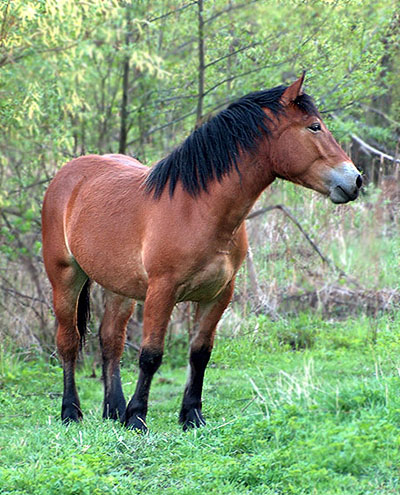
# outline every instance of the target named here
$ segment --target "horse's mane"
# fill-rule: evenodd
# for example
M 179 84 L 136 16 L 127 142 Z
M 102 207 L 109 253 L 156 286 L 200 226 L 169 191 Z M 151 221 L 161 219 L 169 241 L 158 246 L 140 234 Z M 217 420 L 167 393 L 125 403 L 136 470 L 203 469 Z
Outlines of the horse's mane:
M 172 151 L 169 155 L 158 162 L 151 170 L 146 180 L 146 189 L 148 193 L 153 192 L 155 198 L 160 197 L 169 180 L 169 193 L 172 198 L 177 182 L 181 182 L 184 190 L 194 197 L 202 191 L 207 191 L 208 184 L 215 179 L 219 181 L 234 168 L 239 172 L 237 162 L 240 152 L 250 152 L 255 150 L 258 140 L 264 136 L 268 137 L 271 133 L 269 125 L 273 122 L 262 109 L 267 108 L 275 117 L 284 112 L 284 106 L 280 100 L 287 86 L 279 86 L 272 89 L 259 91 L 248 94 L 230 105 L 193 132 L 183 143 Z M 303 94 L 298 96 L 294 102 L 302 111 L 308 114 L 319 114 L 310 95 Z

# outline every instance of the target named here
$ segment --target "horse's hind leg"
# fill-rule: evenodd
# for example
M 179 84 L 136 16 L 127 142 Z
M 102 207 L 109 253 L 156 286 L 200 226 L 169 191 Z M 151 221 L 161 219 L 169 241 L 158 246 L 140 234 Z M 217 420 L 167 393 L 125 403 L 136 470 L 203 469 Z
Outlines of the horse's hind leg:
M 198 303 L 195 319 L 194 331 L 190 345 L 189 370 L 189 374 L 184 394 L 179 420 L 183 427 L 184 431 L 192 427 L 199 427 L 205 425 L 205 421 L 202 415 L 202 392 L 205 370 L 210 358 L 214 341 L 216 327 L 224 311 L 232 298 L 233 290 L 233 280 L 226 288 L 219 298 L 208 303 Z
M 102 353 L 103 363 L 104 399 L 103 418 L 107 418 L 116 419 L 121 418 L 125 411 L 126 403 L 123 393 L 120 376 L 120 359 L 122 355 L 124 347 L 127 323 L 134 309 L 135 301 L 106 290 L 106 302 L 105 311 L 100 329 L 100 341 Z
M 78 319 L 77 310 L 84 302 L 83 300 L 78 302 L 79 298 L 85 299 L 88 288 L 86 284 L 88 281 L 87 275 L 76 265 L 72 266 L 65 266 L 59 267 L 53 272 L 58 274 L 52 278 L 54 310 L 58 323 L 57 335 L 56 339 L 58 351 L 63 363 L 64 387 L 61 417 L 64 422 L 77 421 L 82 418 L 79 399 L 75 383 L 75 368 L 80 346 L 81 335 L 78 329 Z

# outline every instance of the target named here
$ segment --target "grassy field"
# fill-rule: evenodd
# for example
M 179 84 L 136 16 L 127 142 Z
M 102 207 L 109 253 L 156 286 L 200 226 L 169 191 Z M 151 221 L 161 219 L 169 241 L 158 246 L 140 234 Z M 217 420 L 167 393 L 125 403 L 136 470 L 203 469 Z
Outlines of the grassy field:
M 88 358 L 79 371 L 78 383 L 85 417 L 82 424 L 65 427 L 59 421 L 62 381 L 61 367 L 56 360 L 24 355 L 3 346 L 0 367 L 0 494 L 194 494 L 363 494 L 396 494 L 400 492 L 400 316 L 382 316 L 376 319 L 356 317 L 342 321 L 323 321 L 317 315 L 304 314 L 294 319 L 271 322 L 264 317 L 251 317 L 233 340 L 223 323 L 206 377 L 204 412 L 209 424 L 201 430 L 183 433 L 176 422 L 186 373 L 186 351 L 180 339 L 174 338 L 169 342 L 163 366 L 156 376 L 151 394 L 148 421 L 150 433 L 144 436 L 125 429 L 115 422 L 101 420 L 102 387 L 99 366 L 95 378 L 91 377 L 93 364 Z M 126 354 L 123 365 L 123 381 L 126 394 L 132 393 L 137 373 L 135 357 Z

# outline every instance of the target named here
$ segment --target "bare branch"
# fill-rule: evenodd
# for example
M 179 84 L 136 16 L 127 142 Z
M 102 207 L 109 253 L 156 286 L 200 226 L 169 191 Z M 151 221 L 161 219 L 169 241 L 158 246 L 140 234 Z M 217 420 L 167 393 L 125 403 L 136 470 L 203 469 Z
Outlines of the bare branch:
M 250 283 L 256 302 L 257 307 L 255 309 L 257 314 L 261 311 L 270 315 L 273 320 L 278 320 L 278 315 L 270 304 L 267 297 L 263 292 L 258 282 L 255 268 L 253 259 L 252 250 L 249 244 L 247 252 L 246 261 Z
M 326 109 L 322 110 L 319 111 L 320 114 L 329 114 L 336 111 L 343 110 L 349 107 L 350 107 L 356 103 L 355 101 L 352 101 L 348 103 L 339 107 Z
M 41 286 L 39 273 L 37 268 L 33 262 L 34 256 L 29 248 L 21 239 L 19 232 L 15 229 L 13 227 L 8 220 L 6 213 L 5 214 L 4 209 L 1 213 L 1 217 L 2 217 L 7 227 L 15 236 L 18 247 L 30 254 L 26 255 L 21 255 L 20 259 L 23 261 L 36 288 L 38 294 L 41 299 L 45 299 L 44 298 L 43 290 Z
M 358 136 L 354 134 L 351 134 L 352 139 L 358 143 L 361 147 L 362 148 L 373 154 L 377 155 L 382 159 L 386 159 L 391 161 L 395 163 L 400 163 L 400 160 L 377 149 L 367 143 Z
M 162 125 L 155 128 L 151 129 L 141 137 L 143 138 L 141 139 L 149 137 L 152 134 L 158 131 L 168 127 L 187 118 L 192 115 L 196 113 L 196 109 L 194 109 L 186 114 Z M 129 146 L 133 144 L 138 141 L 139 141 L 140 137 L 129 142 L 128 145 Z
M 20 189 L 16 189 L 9 192 L 9 194 L 14 194 L 22 192 L 22 191 L 30 188 L 35 187 L 39 185 L 45 184 L 51 181 L 51 178 L 47 178 L 49 179 L 44 179 L 30 184 L 26 186 L 21 187 Z
M 261 44 L 261 42 L 254 42 L 244 47 L 240 48 L 225 55 L 217 59 L 216 59 L 209 63 L 205 65 L 205 69 L 219 62 L 236 54 L 246 50 L 252 48 Z
M 398 128 L 400 128 L 400 123 L 396 121 L 382 111 L 378 109 L 363 104 L 362 107 L 363 108 L 369 111 L 371 111 L 381 116 L 387 120 L 389 122 L 394 125 Z
M 205 20 L 205 24 L 211 22 L 217 18 L 224 14 L 232 11 L 238 9 L 249 6 L 250 5 L 258 2 L 260 0 L 251 0 L 246 3 L 244 3 L 236 5 L 231 5 L 228 7 L 218 12 L 212 16 Z
M 267 64 L 248 71 L 232 76 L 221 81 L 216 84 L 210 88 L 206 91 L 205 90 L 204 96 L 205 96 L 226 82 L 235 80 L 241 77 L 243 77 L 255 72 L 257 72 L 263 69 L 270 67 L 275 67 L 283 65 L 288 61 L 286 60 L 275 64 Z
M 41 304 L 44 304 L 46 307 L 51 308 L 51 305 L 45 300 L 44 299 L 31 296 L 22 293 L 13 288 L 7 287 L 3 285 L 0 285 L 0 289 L 8 293 L 18 299 L 19 298 L 25 299 L 29 300 L 33 302 L 37 302 Z
M 331 268 L 333 268 L 338 271 L 340 275 L 346 277 L 344 278 L 350 279 L 350 277 L 331 260 L 324 255 L 316 244 L 304 230 L 300 223 L 291 212 L 285 205 L 278 204 L 266 207 L 251 213 L 247 216 L 246 220 L 249 220 L 274 209 L 278 209 L 282 211 L 297 227 L 312 247 L 315 250 L 322 260 L 325 263 Z M 355 281 L 352 279 L 353 283 Z
M 194 1 L 177 8 L 170 11 L 165 14 L 152 18 L 148 19 L 148 22 L 154 22 L 160 20 L 176 13 L 180 11 L 184 10 L 189 7 L 198 3 L 197 1 Z

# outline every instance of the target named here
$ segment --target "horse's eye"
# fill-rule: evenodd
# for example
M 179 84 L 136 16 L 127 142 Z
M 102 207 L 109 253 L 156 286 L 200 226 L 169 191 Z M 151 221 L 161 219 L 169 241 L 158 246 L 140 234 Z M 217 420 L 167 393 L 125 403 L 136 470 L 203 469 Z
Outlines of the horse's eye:
M 320 123 L 313 123 L 312 125 L 307 128 L 313 132 L 317 132 L 321 130 L 321 126 Z

